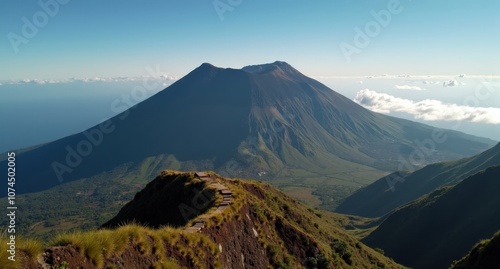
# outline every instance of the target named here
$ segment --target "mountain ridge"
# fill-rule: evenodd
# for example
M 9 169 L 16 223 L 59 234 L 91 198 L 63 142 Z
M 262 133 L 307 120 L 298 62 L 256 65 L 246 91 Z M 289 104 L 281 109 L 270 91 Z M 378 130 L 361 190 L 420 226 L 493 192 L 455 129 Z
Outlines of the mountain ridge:
M 497 255 L 500 251 L 500 230 L 491 238 L 486 240 L 482 240 L 474 246 L 468 254 L 461 259 L 454 262 L 450 268 L 451 269 L 493 269 L 497 267 L 500 263 L 500 257 Z
M 497 145 L 477 155 L 471 157 L 449 162 L 431 164 L 412 173 L 401 171 L 382 178 L 352 194 L 343 201 L 336 210 L 340 213 L 351 214 L 369 217 L 380 217 L 405 204 L 422 196 L 431 192 L 440 187 L 453 185 L 458 183 L 465 178 L 491 166 L 500 165 L 500 142 Z M 391 184 L 388 182 L 395 182 L 395 191 L 391 191 Z
M 500 200 L 497 194 L 500 184 L 498 177 L 500 173 L 500 165 L 489 167 L 466 178 L 454 186 L 444 187 L 403 206 L 388 216 L 379 227 L 361 241 L 368 245 L 383 249 L 388 256 L 405 265 L 415 268 L 443 268 L 450 265 L 453 261 L 465 255 L 478 240 L 489 237 L 500 229 Z
M 310 208 L 292 199 L 269 184 L 248 180 L 225 178 L 213 172 L 184 172 L 164 170 L 116 214 L 125 218 L 114 218 L 98 230 L 60 234 L 48 242 L 48 246 L 28 248 L 20 243 L 19 247 L 25 254 L 22 259 L 25 268 L 55 268 L 80 266 L 84 268 L 110 268 L 122 266 L 129 268 L 256 268 L 313 268 L 322 269 L 343 267 L 384 268 L 404 268 L 398 264 L 355 239 L 340 226 L 336 217 L 320 210 Z M 2 254 L 8 245 L 2 243 L 0 248 Z M 177 221 L 179 215 L 183 215 L 181 223 Z M 191 193 L 188 197 L 178 194 Z

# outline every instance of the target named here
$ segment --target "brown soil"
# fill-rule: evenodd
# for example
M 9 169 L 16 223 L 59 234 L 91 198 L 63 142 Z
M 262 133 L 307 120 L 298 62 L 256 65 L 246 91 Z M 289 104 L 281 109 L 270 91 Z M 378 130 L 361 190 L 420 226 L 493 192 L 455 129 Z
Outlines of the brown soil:
M 58 268 L 55 266 L 61 266 L 65 264 L 71 268 L 86 268 L 91 269 L 96 268 L 92 262 L 86 257 L 80 254 L 74 247 L 70 246 L 66 246 L 62 247 L 52 247 L 46 250 L 42 255 L 44 258 L 44 262 L 49 265 L 54 266 L 50 268 Z M 39 266 L 40 269 L 44 267 Z
M 219 254 L 222 262 L 225 268 L 239 269 L 247 268 L 249 269 L 254 268 L 258 269 L 263 268 L 267 268 L 269 265 L 268 258 L 265 249 L 260 243 L 252 230 L 256 228 L 255 223 L 259 222 L 249 213 L 248 206 L 244 205 L 239 213 L 241 217 L 240 221 L 234 218 L 220 226 L 216 226 L 208 228 L 202 230 L 202 233 L 206 234 L 222 248 L 222 253 Z
M 181 254 L 176 247 L 168 244 L 165 247 L 165 253 L 160 254 L 153 251 L 149 253 L 144 253 L 137 244 L 133 244 L 123 251 L 120 255 L 111 257 L 105 260 L 104 264 L 104 268 L 128 269 L 143 268 L 152 268 L 158 263 L 160 259 L 159 255 L 173 259 L 184 268 L 196 268 L 192 260 Z M 52 247 L 46 250 L 43 256 L 44 263 L 50 268 L 60 268 L 64 265 L 72 269 L 97 269 L 97 266 L 87 257 L 83 255 L 72 246 L 64 246 L 60 247 Z M 205 254 L 208 258 L 201 264 L 202 268 L 206 268 L 215 269 L 214 265 L 217 258 L 210 254 L 210 250 L 206 247 L 204 250 Z M 187 245 L 187 241 L 182 239 L 176 244 Z M 38 267 L 28 267 L 31 268 L 43 269 L 42 265 L 38 263 Z
M 215 242 L 222 250 L 219 255 L 218 260 L 222 263 L 223 268 L 240 269 L 255 269 L 268 268 L 270 264 L 265 247 L 259 241 L 254 232 L 257 228 L 256 224 L 262 225 L 254 216 L 247 205 L 244 205 L 238 215 L 243 217 L 239 220 L 235 217 L 219 226 L 214 226 L 202 229 L 201 233 L 205 234 Z M 52 247 L 46 250 L 44 254 L 45 262 L 56 268 L 66 262 L 70 268 L 84 269 L 93 269 L 97 268 L 88 257 L 82 255 L 72 246 L 66 246 L 62 247 Z M 120 256 L 108 258 L 105 262 L 105 268 L 110 268 L 111 264 L 118 268 L 151 268 L 160 258 L 154 253 L 148 254 L 142 253 L 137 245 L 128 247 Z M 189 268 L 195 268 L 191 260 L 186 259 L 185 255 L 181 255 L 177 249 L 173 246 L 166 244 L 166 251 L 165 256 L 170 257 L 177 261 L 180 265 Z M 207 249 L 205 250 L 207 259 L 201 268 L 215 268 L 217 258 Z M 175 244 L 187 245 L 187 242 L 181 240 Z M 298 246 L 295 251 L 298 253 L 302 252 Z M 287 229 L 284 233 L 290 232 Z
M 275 222 L 275 228 L 283 242 L 288 251 L 291 255 L 299 260 L 303 265 L 308 257 L 313 257 L 320 253 L 316 242 L 311 238 L 307 235 L 290 225 L 285 223 L 281 218 L 277 218 Z

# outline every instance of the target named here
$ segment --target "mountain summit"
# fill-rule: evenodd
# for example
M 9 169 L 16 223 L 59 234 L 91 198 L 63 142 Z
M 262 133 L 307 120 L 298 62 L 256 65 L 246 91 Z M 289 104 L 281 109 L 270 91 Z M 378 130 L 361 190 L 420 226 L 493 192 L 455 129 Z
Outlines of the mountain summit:
M 293 76 L 305 76 L 286 62 L 278 61 L 276 61 L 273 63 L 257 65 L 252 65 L 243 67 L 242 70 L 253 73 L 279 72 Z
M 18 167 L 30 167 L 19 171 L 18 194 L 39 191 L 70 181 L 99 177 L 131 182 L 135 179 L 151 178 L 166 168 L 182 170 L 214 170 L 224 175 L 280 180 L 282 186 L 310 184 L 314 191 L 320 184 L 326 193 L 320 195 L 325 202 L 334 198 L 321 195 L 334 195 L 338 199 L 390 170 L 397 170 L 401 158 L 408 160 L 411 154 L 421 151 L 419 143 L 430 139 L 435 128 L 426 125 L 371 112 L 315 80 L 304 75 L 285 62 L 275 62 L 268 64 L 248 66 L 241 69 L 219 68 L 207 63 L 203 64 L 161 92 L 109 120 L 80 133 L 18 153 L 17 160 Z M 434 144 L 421 160 L 421 164 L 473 155 L 493 145 L 493 141 L 449 130 L 439 130 L 446 134 L 446 141 Z M 334 192 L 339 185 L 343 187 L 343 192 Z M 305 178 L 317 183 L 302 183 Z M 7 167 L 4 159 L 0 167 Z

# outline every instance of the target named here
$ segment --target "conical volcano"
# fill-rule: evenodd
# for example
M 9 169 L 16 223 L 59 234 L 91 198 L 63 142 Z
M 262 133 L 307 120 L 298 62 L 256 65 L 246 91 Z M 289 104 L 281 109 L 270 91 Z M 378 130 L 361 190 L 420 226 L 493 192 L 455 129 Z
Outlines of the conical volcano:
M 241 69 L 219 68 L 207 63 L 203 64 L 161 92 L 120 114 L 83 132 L 29 150 L 19 151 L 17 155 L 17 167 L 28 167 L 19 171 L 18 193 L 37 192 L 63 183 L 102 175 L 106 178 L 151 178 L 163 169 L 194 170 L 214 170 L 224 175 L 243 177 L 259 177 L 266 180 L 277 179 L 285 185 L 293 181 L 300 185 L 304 178 L 316 178 L 316 187 L 325 184 L 324 180 L 337 179 L 352 181 L 350 188 L 355 189 L 364 182 L 356 182 L 356 176 L 374 171 L 378 173 L 373 180 L 382 173 L 397 170 L 401 158 L 406 159 L 412 154 L 419 150 L 420 142 L 429 140 L 436 129 L 426 125 L 387 116 L 369 111 L 317 81 L 304 75 L 285 62 L 276 62 L 268 64 L 248 66 Z M 432 147 L 421 160 L 421 164 L 473 155 L 494 145 L 493 141 L 443 129 L 447 139 L 426 147 Z M 8 164 L 3 160 L 2 168 Z

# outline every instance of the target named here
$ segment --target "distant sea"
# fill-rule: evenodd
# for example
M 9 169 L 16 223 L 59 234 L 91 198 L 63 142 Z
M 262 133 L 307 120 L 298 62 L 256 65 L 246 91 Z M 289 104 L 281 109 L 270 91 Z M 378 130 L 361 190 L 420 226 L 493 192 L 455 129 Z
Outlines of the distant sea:
M 166 87 L 165 83 L 158 83 L 157 87 L 147 90 L 140 81 L 124 82 L 78 82 L 38 84 L 34 83 L 16 84 L 0 84 L 0 152 L 27 147 L 53 141 L 72 134 L 78 133 L 99 123 L 125 110 L 135 104 L 153 95 Z

